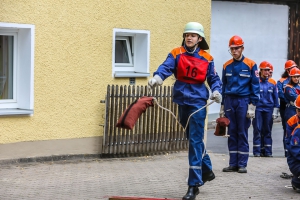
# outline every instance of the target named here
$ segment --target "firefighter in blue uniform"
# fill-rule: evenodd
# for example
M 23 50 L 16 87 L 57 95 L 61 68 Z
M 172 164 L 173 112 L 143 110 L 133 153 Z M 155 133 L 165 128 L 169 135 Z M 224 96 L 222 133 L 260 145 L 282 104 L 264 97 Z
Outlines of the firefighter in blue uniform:
M 255 109 L 258 102 L 260 93 L 259 74 L 256 63 L 243 55 L 242 53 L 244 49 L 244 43 L 241 37 L 237 36 L 233 36 L 229 41 L 230 52 L 233 58 L 228 61 L 223 65 L 222 78 L 223 85 L 222 90 L 223 99 L 220 111 L 220 117 L 225 115 L 230 121 L 228 128 L 228 134 L 231 136 L 228 138 L 229 158 L 229 166 L 223 169 L 223 172 L 232 172 L 247 173 L 247 169 L 246 169 L 249 156 L 248 129 L 251 123 L 251 118 L 255 118 Z
M 296 192 L 300 193 L 300 124 L 298 124 L 300 115 L 300 96 L 298 96 L 295 101 L 294 103 L 296 110 L 296 115 L 292 117 L 289 121 L 293 118 L 295 118 L 294 121 L 297 121 L 297 125 L 291 134 L 286 137 L 286 146 L 288 151 L 287 156 L 287 161 L 289 168 L 293 175 L 293 177 L 291 183 L 293 188 Z
M 259 73 L 260 77 L 260 99 L 256 106 L 255 114 L 255 118 L 253 120 L 253 153 L 254 157 L 258 157 L 262 156 L 267 157 L 272 157 L 272 133 L 271 135 L 273 120 L 278 117 L 278 112 L 279 108 L 277 88 L 276 81 L 268 76 L 271 74 L 269 73 L 272 68 L 272 64 L 266 61 L 261 62 L 259 67 L 260 71 Z
M 280 109 L 279 109 L 281 120 L 282 125 L 283 129 L 283 139 L 284 153 L 286 158 L 286 153 L 287 151 L 285 146 L 285 142 L 286 128 L 286 121 L 289 119 L 284 119 L 285 111 L 287 102 L 286 101 L 284 95 L 284 88 L 285 88 L 287 83 L 290 81 L 289 72 L 291 69 L 297 66 L 295 62 L 292 60 L 287 60 L 284 67 L 284 71 L 279 80 L 277 81 L 278 95 L 280 102 Z
M 296 112 L 297 110 L 297 108 L 295 104 L 291 102 L 290 101 L 289 109 L 291 109 L 291 111 L 289 111 L 292 116 L 288 119 L 287 118 L 286 127 L 286 132 L 284 136 L 284 142 L 286 142 L 286 138 L 290 137 L 291 134 L 297 125 L 300 124 L 300 113 Z M 286 94 L 291 101 L 294 99 L 296 100 L 298 97 L 297 91 L 296 89 L 298 88 L 299 84 L 296 82 L 300 80 L 300 71 L 298 68 L 294 68 L 293 71 L 291 69 L 291 73 L 294 78 L 293 78 L 296 83 L 293 84 L 297 86 L 295 87 L 294 87 L 290 84 L 289 83 L 286 91 L 290 91 L 289 94 Z M 294 111 L 292 110 L 294 107 Z
M 300 116 L 297 114 L 300 114 L 300 113 L 296 112 L 296 114 L 294 115 L 287 121 L 286 126 L 286 134 L 284 140 L 285 138 L 285 142 L 286 142 L 286 138 L 288 138 L 294 130 L 296 126 L 298 126 L 299 123 L 300 125 Z
M 152 88 L 157 85 L 161 85 L 165 79 L 174 74 L 176 80 L 173 89 L 173 101 L 178 105 L 180 122 L 184 128 L 185 127 L 188 119 L 191 114 L 207 104 L 209 97 L 209 91 L 204 82 L 207 82 L 212 92 L 211 97 L 210 98 L 218 103 L 221 103 L 222 97 L 220 93 L 221 91 L 222 83 L 218 75 L 215 70 L 213 57 L 208 53 L 205 50 L 209 49 L 208 45 L 205 40 L 204 29 L 202 25 L 196 22 L 190 22 L 185 25 L 185 28 L 183 34 L 183 41 L 181 46 L 172 50 L 168 55 L 166 59 L 158 68 L 154 73 L 154 77 L 149 80 L 148 85 Z M 206 109 L 203 109 L 191 116 L 186 131 L 186 135 L 189 141 L 189 149 L 188 153 L 189 163 L 188 189 L 186 194 L 183 199 L 188 200 L 195 199 L 199 192 L 199 186 L 201 186 L 207 181 L 213 180 L 215 176 L 212 170 L 212 166 L 210 158 L 206 152 L 203 140 L 204 138 L 204 130 L 206 114 Z
M 284 89 L 284 96 L 287 102 L 288 102 L 286 106 L 284 120 L 285 118 L 286 122 L 290 119 L 289 118 L 296 114 L 296 112 L 294 102 L 299 94 L 300 94 L 300 84 L 299 86 L 300 71 L 299 69 L 295 67 L 296 68 L 291 69 L 289 73 L 290 79 L 290 80 Z

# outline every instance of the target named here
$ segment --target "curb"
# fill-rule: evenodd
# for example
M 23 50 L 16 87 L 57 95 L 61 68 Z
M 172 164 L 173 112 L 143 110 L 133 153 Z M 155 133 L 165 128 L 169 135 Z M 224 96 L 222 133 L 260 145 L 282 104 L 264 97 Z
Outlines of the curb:
M 48 162 L 72 160 L 91 159 L 96 159 L 101 158 L 101 154 L 75 154 L 73 155 L 54 155 L 50 156 L 34 157 L 26 158 L 10 159 L 0 160 L 0 165 L 20 164 L 29 163 L 40 162 L 38 163 L 44 162 Z
M 87 160 L 108 159 L 112 159 L 117 158 L 115 159 L 130 158 L 139 158 L 147 156 L 164 155 L 165 155 L 177 153 L 188 151 L 186 150 L 180 150 L 175 151 L 168 151 L 162 152 L 164 151 L 158 152 L 149 152 L 142 154 L 143 153 L 122 154 L 80 154 L 60 155 L 45 156 L 39 157 L 22 158 L 14 159 L 10 159 L 0 160 L 0 165 L 10 165 L 19 164 L 40 163 L 52 162 L 65 161 L 78 161 Z

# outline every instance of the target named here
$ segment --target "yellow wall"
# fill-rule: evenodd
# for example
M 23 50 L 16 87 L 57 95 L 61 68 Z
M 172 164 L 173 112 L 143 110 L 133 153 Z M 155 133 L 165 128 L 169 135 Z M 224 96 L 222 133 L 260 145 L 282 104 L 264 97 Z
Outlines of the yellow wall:
M 150 30 L 150 76 L 164 60 L 171 49 L 180 45 L 182 40 L 182 32 L 186 22 L 195 21 L 201 22 L 205 29 L 206 39 L 210 41 L 211 0 L 191 0 L 187 1 L 179 0 L 74 0 L 1 0 L 0 22 L 31 24 L 35 25 L 35 45 L 34 116 L 5 116 L 0 118 L 0 143 L 4 144 L 23 141 L 29 141 L 89 137 L 102 135 L 102 127 L 98 125 L 103 123 L 104 105 L 99 102 L 105 98 L 106 86 L 110 84 L 129 84 L 129 78 L 117 79 L 112 77 L 112 38 L 113 28 L 118 28 Z M 136 85 L 147 85 L 147 78 L 137 78 Z M 171 84 L 173 80 L 167 80 L 164 84 Z

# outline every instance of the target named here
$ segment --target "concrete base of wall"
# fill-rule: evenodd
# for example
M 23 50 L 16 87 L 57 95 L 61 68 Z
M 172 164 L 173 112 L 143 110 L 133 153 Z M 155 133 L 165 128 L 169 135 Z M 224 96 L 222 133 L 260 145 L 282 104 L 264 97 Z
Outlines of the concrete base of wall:
M 102 135 L 101 137 L 97 137 L 74 139 L 68 139 L 54 140 L 42 141 L 24 142 L 5 144 L 0 144 L 0 160 L 4 162 L 5 160 L 7 161 L 11 160 L 12 161 L 18 162 L 19 159 L 23 159 L 26 163 L 26 160 L 30 161 L 43 160 L 60 160 L 66 158 L 66 159 L 72 157 L 72 155 L 76 155 L 77 157 L 80 155 L 83 157 L 90 155 L 101 155 L 102 151 Z
M 103 137 L 97 137 L 74 139 L 70 139 L 52 140 L 44 141 L 24 142 L 5 144 L 0 144 L 0 163 L 32 162 L 37 161 L 47 161 L 64 160 L 71 159 L 100 158 L 102 153 L 102 147 Z M 215 129 L 215 121 L 219 116 L 219 113 L 214 114 L 208 114 L 208 129 Z M 280 117 L 273 122 L 275 123 L 281 121 Z M 204 141 L 206 144 L 206 136 Z M 206 130 L 205 135 L 208 134 Z

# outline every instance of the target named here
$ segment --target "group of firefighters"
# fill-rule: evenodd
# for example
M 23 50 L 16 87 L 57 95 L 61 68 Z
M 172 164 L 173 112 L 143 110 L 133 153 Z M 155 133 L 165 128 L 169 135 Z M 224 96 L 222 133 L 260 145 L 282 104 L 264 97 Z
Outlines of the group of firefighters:
M 203 26 L 197 22 L 190 22 L 185 25 L 181 46 L 173 49 L 168 55 L 166 59 L 158 68 L 148 82 L 149 87 L 153 88 L 158 85 L 162 85 L 164 80 L 173 74 L 176 79 L 173 88 L 173 100 L 178 106 L 180 124 L 185 128 L 188 120 L 188 125 L 185 132 L 189 142 L 188 158 L 189 165 L 188 189 L 182 200 L 194 200 L 199 193 L 199 187 L 208 181 L 212 181 L 215 177 L 212 168 L 212 163 L 203 143 L 206 109 L 200 109 L 207 105 L 208 98 L 221 104 L 220 117 L 225 117 L 229 119 L 228 132 L 229 166 L 224 168 L 222 172 L 230 172 L 247 173 L 247 166 L 249 155 L 248 130 L 252 122 L 254 132 L 253 145 L 253 156 L 258 157 L 272 157 L 272 130 L 273 120 L 280 114 L 284 131 L 283 140 L 288 165 L 293 175 L 292 182 L 293 189 L 300 193 L 300 146 L 299 142 L 300 134 L 300 95 L 300 88 L 299 83 L 300 71 L 294 61 L 288 60 L 285 64 L 285 71 L 278 83 L 272 78 L 273 66 L 269 61 L 262 61 L 258 68 L 256 63 L 243 55 L 244 47 L 244 42 L 242 38 L 235 35 L 229 39 L 229 51 L 232 56 L 223 66 L 221 79 L 215 69 L 213 57 L 207 51 L 209 47 L 206 41 Z

